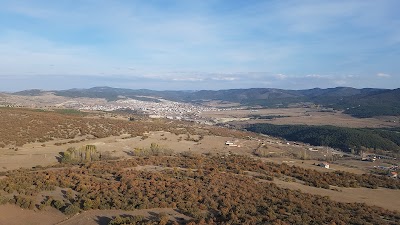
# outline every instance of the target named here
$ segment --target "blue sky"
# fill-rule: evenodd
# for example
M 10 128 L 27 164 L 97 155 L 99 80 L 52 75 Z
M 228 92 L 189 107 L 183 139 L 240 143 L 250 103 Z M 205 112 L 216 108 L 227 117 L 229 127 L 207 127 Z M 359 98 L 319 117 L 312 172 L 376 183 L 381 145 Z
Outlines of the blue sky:
M 262 1 L 248 0 L 183 0 L 179 1 L 157 0 L 136 1 L 132 0 L 78 0 L 72 1 L 0 0 L 0 91 L 11 91 L 36 88 L 49 89 L 82 88 L 96 86 L 108 86 L 130 88 L 144 88 L 160 90 L 216 89 L 266 87 L 289 89 L 323 88 L 341 86 L 360 87 L 400 88 L 400 0 L 338 0 L 334 1 L 314 0 L 266 0 Z

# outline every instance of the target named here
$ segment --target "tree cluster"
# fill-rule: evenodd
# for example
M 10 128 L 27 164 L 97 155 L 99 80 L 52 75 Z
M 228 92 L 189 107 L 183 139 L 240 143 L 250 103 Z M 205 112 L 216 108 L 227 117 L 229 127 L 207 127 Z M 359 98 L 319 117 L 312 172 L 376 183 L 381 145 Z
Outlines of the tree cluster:
M 95 145 L 85 145 L 80 148 L 76 149 L 75 147 L 71 147 L 61 154 L 60 161 L 63 163 L 77 163 L 88 162 L 97 161 L 101 159 L 102 158 L 102 154 L 101 153 L 97 151 L 97 149 Z
M 328 146 L 341 149 L 348 152 L 352 149 L 357 151 L 364 147 L 373 150 L 383 150 L 390 151 L 394 153 L 400 153 L 400 133 L 386 129 L 371 129 L 349 128 L 330 126 L 318 126 L 296 125 L 284 125 L 262 124 L 254 124 L 247 127 L 247 130 L 254 132 L 261 133 L 273 136 L 284 138 L 291 141 L 298 141 L 318 146 Z

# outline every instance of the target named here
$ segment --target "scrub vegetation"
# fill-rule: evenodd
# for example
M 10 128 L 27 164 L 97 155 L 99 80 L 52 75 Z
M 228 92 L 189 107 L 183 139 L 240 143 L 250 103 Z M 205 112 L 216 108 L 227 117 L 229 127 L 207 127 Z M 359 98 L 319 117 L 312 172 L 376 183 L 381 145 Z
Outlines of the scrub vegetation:
M 266 163 L 245 156 L 233 155 L 198 155 L 191 153 L 186 153 L 179 156 L 155 156 L 137 157 L 127 160 L 97 161 L 78 165 L 64 163 L 52 168 L 39 168 L 32 170 L 23 170 L 9 171 L 5 173 L 6 178 L 0 180 L 0 190 L 2 203 L 8 202 L 18 205 L 23 208 L 45 210 L 49 205 L 68 215 L 73 215 L 81 211 L 96 209 L 104 210 L 113 209 L 129 210 L 159 208 L 175 208 L 192 219 L 184 224 L 325 224 L 398 224 L 400 217 L 399 213 L 359 203 L 340 203 L 321 196 L 303 193 L 299 191 L 280 188 L 270 181 L 285 176 L 301 180 L 310 185 L 323 187 L 331 185 L 350 187 L 377 187 L 400 188 L 400 181 L 373 175 L 357 175 L 343 172 L 333 173 L 324 173 L 283 164 Z M 116 217 L 109 224 L 177 224 L 164 217 L 150 218 L 128 217 Z M 57 188 L 66 190 L 62 199 L 58 199 L 46 194 Z M 40 201 L 35 201 L 40 194 L 46 196 Z

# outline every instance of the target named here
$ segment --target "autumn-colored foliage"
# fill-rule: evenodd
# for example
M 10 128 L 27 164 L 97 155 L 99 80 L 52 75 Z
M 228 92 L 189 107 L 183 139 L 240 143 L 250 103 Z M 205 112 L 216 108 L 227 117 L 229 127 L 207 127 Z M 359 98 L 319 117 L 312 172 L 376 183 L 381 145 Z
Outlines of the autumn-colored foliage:
M 131 136 L 142 136 L 144 132 L 155 131 L 165 131 L 177 134 L 212 135 L 217 135 L 229 137 L 245 137 L 252 134 L 241 131 L 232 130 L 225 128 L 201 125 L 193 126 L 192 122 L 178 121 L 156 120 L 145 120 L 129 121 L 129 119 L 124 120 L 105 118 L 93 118 L 89 115 L 85 116 L 78 114 L 64 114 L 56 112 L 40 111 L 29 109 L 7 108 L 0 108 L 0 148 L 8 146 L 22 146 L 27 143 L 38 142 L 44 142 L 54 140 L 62 140 L 67 139 L 64 141 L 56 142 L 56 145 L 61 145 L 65 143 L 73 143 L 86 138 L 102 138 L 110 136 L 116 136 L 124 134 L 131 134 Z M 205 128 L 200 130 L 195 127 L 201 127 Z
M 233 155 L 229 156 L 213 155 L 209 156 L 193 155 L 184 156 L 163 156 L 137 157 L 128 160 L 98 161 L 77 166 L 64 164 L 59 168 L 41 168 L 34 170 L 19 170 L 6 172 L 6 179 L 0 180 L 0 194 L 6 195 L 8 193 L 15 195 L 10 201 L 19 204 L 17 198 L 24 206 L 28 206 L 27 199 L 32 199 L 47 190 L 53 190 L 57 187 L 70 190 L 61 203 L 50 198 L 35 204 L 42 205 L 48 204 L 68 214 L 73 214 L 79 210 L 100 209 L 119 209 L 128 210 L 158 208 L 176 208 L 181 212 L 194 219 L 187 224 L 397 224 L 400 220 L 400 214 L 377 207 L 368 206 L 360 203 L 341 203 L 333 201 L 328 198 L 280 188 L 270 181 L 275 177 L 292 175 L 300 178 L 308 173 L 316 177 L 315 182 L 323 181 L 333 184 L 339 182 L 336 176 L 343 180 L 350 182 L 354 179 L 361 186 L 366 186 L 363 182 L 390 182 L 384 179 L 368 177 L 363 180 L 360 175 L 344 173 L 325 173 L 288 166 L 262 162 L 249 157 Z M 133 221 L 141 218 L 116 218 L 112 224 L 120 224 L 125 221 L 129 224 Z M 160 221 L 139 221 L 145 224 L 159 224 Z M 163 219 L 166 224 L 174 223 Z M 259 176 L 249 175 L 250 172 Z

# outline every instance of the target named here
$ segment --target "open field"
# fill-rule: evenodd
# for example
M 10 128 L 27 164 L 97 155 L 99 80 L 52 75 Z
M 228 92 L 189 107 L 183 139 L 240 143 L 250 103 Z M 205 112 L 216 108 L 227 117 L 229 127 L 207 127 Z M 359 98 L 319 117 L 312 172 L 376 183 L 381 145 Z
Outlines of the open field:
M 107 102 L 105 99 L 97 98 L 73 98 L 54 95 L 55 94 L 48 92 L 50 93 L 44 93 L 40 95 L 36 96 L 26 96 L 20 95 L 4 94 L 0 95 L 0 102 L 7 103 L 11 105 L 28 107 L 33 108 L 56 108 L 71 104 L 72 103 L 83 102 L 94 105 L 97 104 L 103 104 Z
M 383 165 L 380 161 L 370 162 L 339 160 L 331 164 L 331 169 L 329 170 L 313 165 L 321 162 L 320 160 L 300 159 L 297 156 L 306 154 L 307 158 L 324 158 L 325 150 L 314 152 L 308 150 L 309 146 L 297 145 L 288 145 L 274 138 L 260 137 L 260 139 L 244 139 L 228 137 L 204 135 L 201 140 L 196 141 L 186 140 L 189 136 L 186 134 L 177 135 L 169 132 L 159 131 L 145 133 L 145 139 L 143 136 L 131 137 L 128 135 L 114 136 L 87 140 L 76 143 L 67 143 L 60 146 L 55 145 L 59 140 L 42 143 L 30 143 L 18 148 L 18 150 L 5 148 L 0 150 L 0 171 L 6 171 L 21 168 L 31 168 L 37 166 L 45 166 L 58 164 L 58 159 L 61 153 L 72 147 L 78 148 L 85 145 L 95 145 L 98 151 L 103 153 L 108 152 L 113 156 L 121 158 L 130 158 L 132 153 L 135 148 L 140 148 L 145 149 L 150 147 L 152 143 L 155 143 L 164 149 L 169 149 L 176 153 L 186 152 L 186 151 L 198 154 L 204 154 L 213 153 L 226 154 L 230 153 L 237 154 L 242 154 L 252 156 L 255 149 L 259 149 L 260 143 L 266 142 L 267 150 L 273 157 L 261 158 L 264 162 L 285 163 L 298 166 L 305 168 L 328 172 L 339 170 L 360 174 L 365 173 L 374 166 Z M 232 147 L 225 145 L 225 141 L 233 141 L 241 147 Z M 199 135 L 190 135 L 190 138 L 199 139 Z
M 354 202 L 365 203 L 372 206 L 378 206 L 390 210 L 400 210 L 400 191 L 382 188 L 375 189 L 361 188 L 353 188 L 333 187 L 338 190 L 332 190 L 320 188 L 312 187 L 301 184 L 297 182 L 286 182 L 281 180 L 275 179 L 274 182 L 278 187 L 287 188 L 293 190 L 299 190 L 305 193 L 315 194 L 323 196 L 329 196 L 332 200 L 341 202 L 345 202 L 349 203 Z
M 319 109 L 303 108 L 280 108 L 276 109 L 243 110 L 231 110 L 221 111 L 203 112 L 201 115 L 206 118 L 214 119 L 217 121 L 225 122 L 234 121 L 230 123 L 237 124 L 262 123 L 264 122 L 279 125 L 287 124 L 310 125 L 331 125 L 335 126 L 359 128 L 368 127 L 372 128 L 389 127 L 396 127 L 400 126 L 400 119 L 397 117 L 364 118 L 356 118 L 338 111 L 323 111 Z M 276 117 L 272 119 L 252 119 L 250 118 L 257 115 L 266 116 L 281 116 L 280 118 Z
M 32 210 L 23 209 L 17 206 L 9 204 L 0 205 L 0 224 L 3 225 L 53 225 L 58 223 L 68 218 L 63 214 L 57 210 L 53 208 L 48 208 L 48 210 L 39 212 Z
M 71 147 L 78 148 L 85 145 L 95 145 L 100 152 L 110 152 L 113 156 L 126 158 L 131 156 L 131 152 L 136 148 L 149 148 L 152 142 L 163 148 L 172 150 L 176 153 L 187 151 L 198 153 L 230 153 L 252 155 L 255 150 L 260 148 L 261 143 L 265 144 L 263 151 L 270 157 L 264 159 L 279 163 L 302 159 L 302 163 L 296 165 L 306 168 L 323 169 L 312 165 L 332 156 L 333 152 L 307 145 L 290 142 L 266 136 L 260 136 L 246 132 L 217 127 L 184 122 L 165 120 L 149 120 L 127 121 L 126 116 L 106 114 L 102 116 L 97 114 L 77 115 L 67 115 L 54 112 L 45 112 L 26 109 L 4 109 L 0 110 L 2 115 L 0 122 L 5 125 L 0 127 L 1 138 L 0 143 L 12 143 L 0 149 L 0 171 L 6 171 L 22 167 L 29 168 L 40 165 L 44 166 L 57 164 L 60 153 Z M 379 161 L 374 163 L 357 161 L 349 164 L 347 160 L 343 161 L 339 158 L 338 162 L 330 166 L 335 170 L 340 170 L 358 173 L 368 172 L 371 167 L 382 165 Z M 239 147 L 232 147 L 225 145 L 225 141 L 234 141 Z M 21 146 L 12 145 L 19 141 Z M 233 112 L 239 115 L 243 112 Z M 309 162 L 305 159 L 314 159 Z M 313 151 L 308 150 L 313 147 Z
M 177 135 L 169 132 L 159 131 L 155 131 L 146 133 L 145 138 L 142 136 L 132 137 L 129 135 L 114 136 L 87 140 L 76 143 L 68 143 L 58 146 L 53 144 L 60 142 L 59 140 L 42 143 L 31 143 L 17 149 L 1 149 L 0 154 L 0 171 L 6 171 L 21 168 L 31 168 L 39 165 L 45 166 L 58 164 L 58 159 L 61 153 L 72 147 L 78 148 L 85 145 L 95 145 L 98 151 L 103 153 L 108 151 L 113 156 L 121 158 L 130 158 L 132 153 L 135 148 L 145 149 L 150 147 L 153 142 L 164 149 L 169 149 L 175 153 L 190 152 L 198 154 L 228 154 L 228 153 L 252 156 L 255 149 L 259 148 L 260 144 L 265 142 L 267 147 L 267 151 L 276 156 L 261 159 L 266 162 L 283 163 L 326 172 L 340 170 L 360 174 L 365 173 L 372 167 L 378 165 L 382 165 L 378 162 L 367 162 L 355 161 L 351 163 L 347 160 L 339 160 L 334 164 L 330 165 L 332 169 L 328 170 L 314 165 L 322 161 L 295 158 L 298 155 L 302 155 L 305 153 L 308 158 L 324 158 L 325 150 L 314 152 L 308 150 L 308 146 L 296 145 L 288 145 L 274 138 L 260 137 L 257 139 L 246 139 L 218 136 L 204 135 L 202 139 L 197 141 L 187 140 L 188 134 L 183 134 Z M 225 141 L 234 141 L 239 147 L 233 147 L 225 145 Z M 188 135 L 194 140 L 198 139 L 200 135 Z
M 84 212 L 69 218 L 54 208 L 48 207 L 46 210 L 38 211 L 22 209 L 14 205 L 7 204 L 5 205 L 0 205 L 0 224 L 9 225 L 55 225 L 53 224 L 62 225 L 107 225 L 112 218 L 118 216 L 139 215 L 148 218 L 157 217 L 158 214 L 163 213 L 168 215 L 170 221 L 186 221 L 192 219 L 176 210 L 178 209 L 166 208 L 144 209 L 131 211 L 121 210 L 92 210 Z
M 330 164 L 331 169 L 327 169 L 319 166 L 315 166 L 321 161 L 315 160 L 309 160 L 291 159 L 287 157 L 271 157 L 269 158 L 262 158 L 260 159 L 264 162 L 268 162 L 277 163 L 279 164 L 284 163 L 290 165 L 298 166 L 303 168 L 308 169 L 316 170 L 321 172 L 325 172 L 344 171 L 357 174 L 362 174 L 366 173 L 365 167 L 369 167 L 365 164 L 361 164 L 357 167 L 351 167 L 344 165 L 334 164 Z M 341 162 L 345 160 L 340 160 L 337 162 Z
M 188 151 L 196 153 L 220 153 L 222 154 L 231 152 L 241 154 L 251 154 L 252 150 L 258 146 L 258 141 L 241 139 L 234 139 L 238 143 L 242 143 L 241 148 L 225 146 L 225 141 L 233 139 L 231 137 L 211 136 L 205 136 L 199 142 L 185 140 L 188 134 L 182 135 L 177 135 L 167 132 L 160 131 L 158 132 L 149 132 L 144 140 L 141 135 L 133 138 L 128 135 L 116 136 L 83 141 L 78 143 L 70 143 L 60 146 L 55 146 L 54 143 L 48 142 L 43 147 L 41 143 L 35 143 L 27 144 L 20 148 L 16 151 L 12 149 L 3 149 L 0 153 L 0 171 L 16 169 L 21 167 L 30 168 L 39 165 L 44 166 L 58 164 L 57 157 L 61 156 L 59 153 L 64 151 L 70 147 L 74 147 L 78 148 L 83 145 L 95 145 L 100 152 L 110 151 L 114 157 L 129 157 L 130 152 L 137 148 L 149 148 L 152 143 L 157 143 L 160 147 L 173 150 L 176 153 Z M 191 136 L 196 138 L 198 136 Z
M 85 139 L 102 138 L 112 136 L 118 136 L 124 134 L 129 134 L 134 137 L 143 135 L 144 133 L 152 131 L 167 131 L 176 134 L 205 135 L 222 135 L 236 137 L 254 136 L 249 132 L 244 132 L 217 127 L 197 124 L 190 122 L 172 120 L 141 118 L 134 121 L 128 121 L 128 115 L 123 121 L 120 117 L 114 118 L 89 115 L 64 114 L 59 112 L 54 112 L 26 109 L 0 108 L 0 148 L 11 147 L 20 147 L 28 143 L 33 143 L 64 139 Z M 60 141 L 60 145 L 65 144 Z

